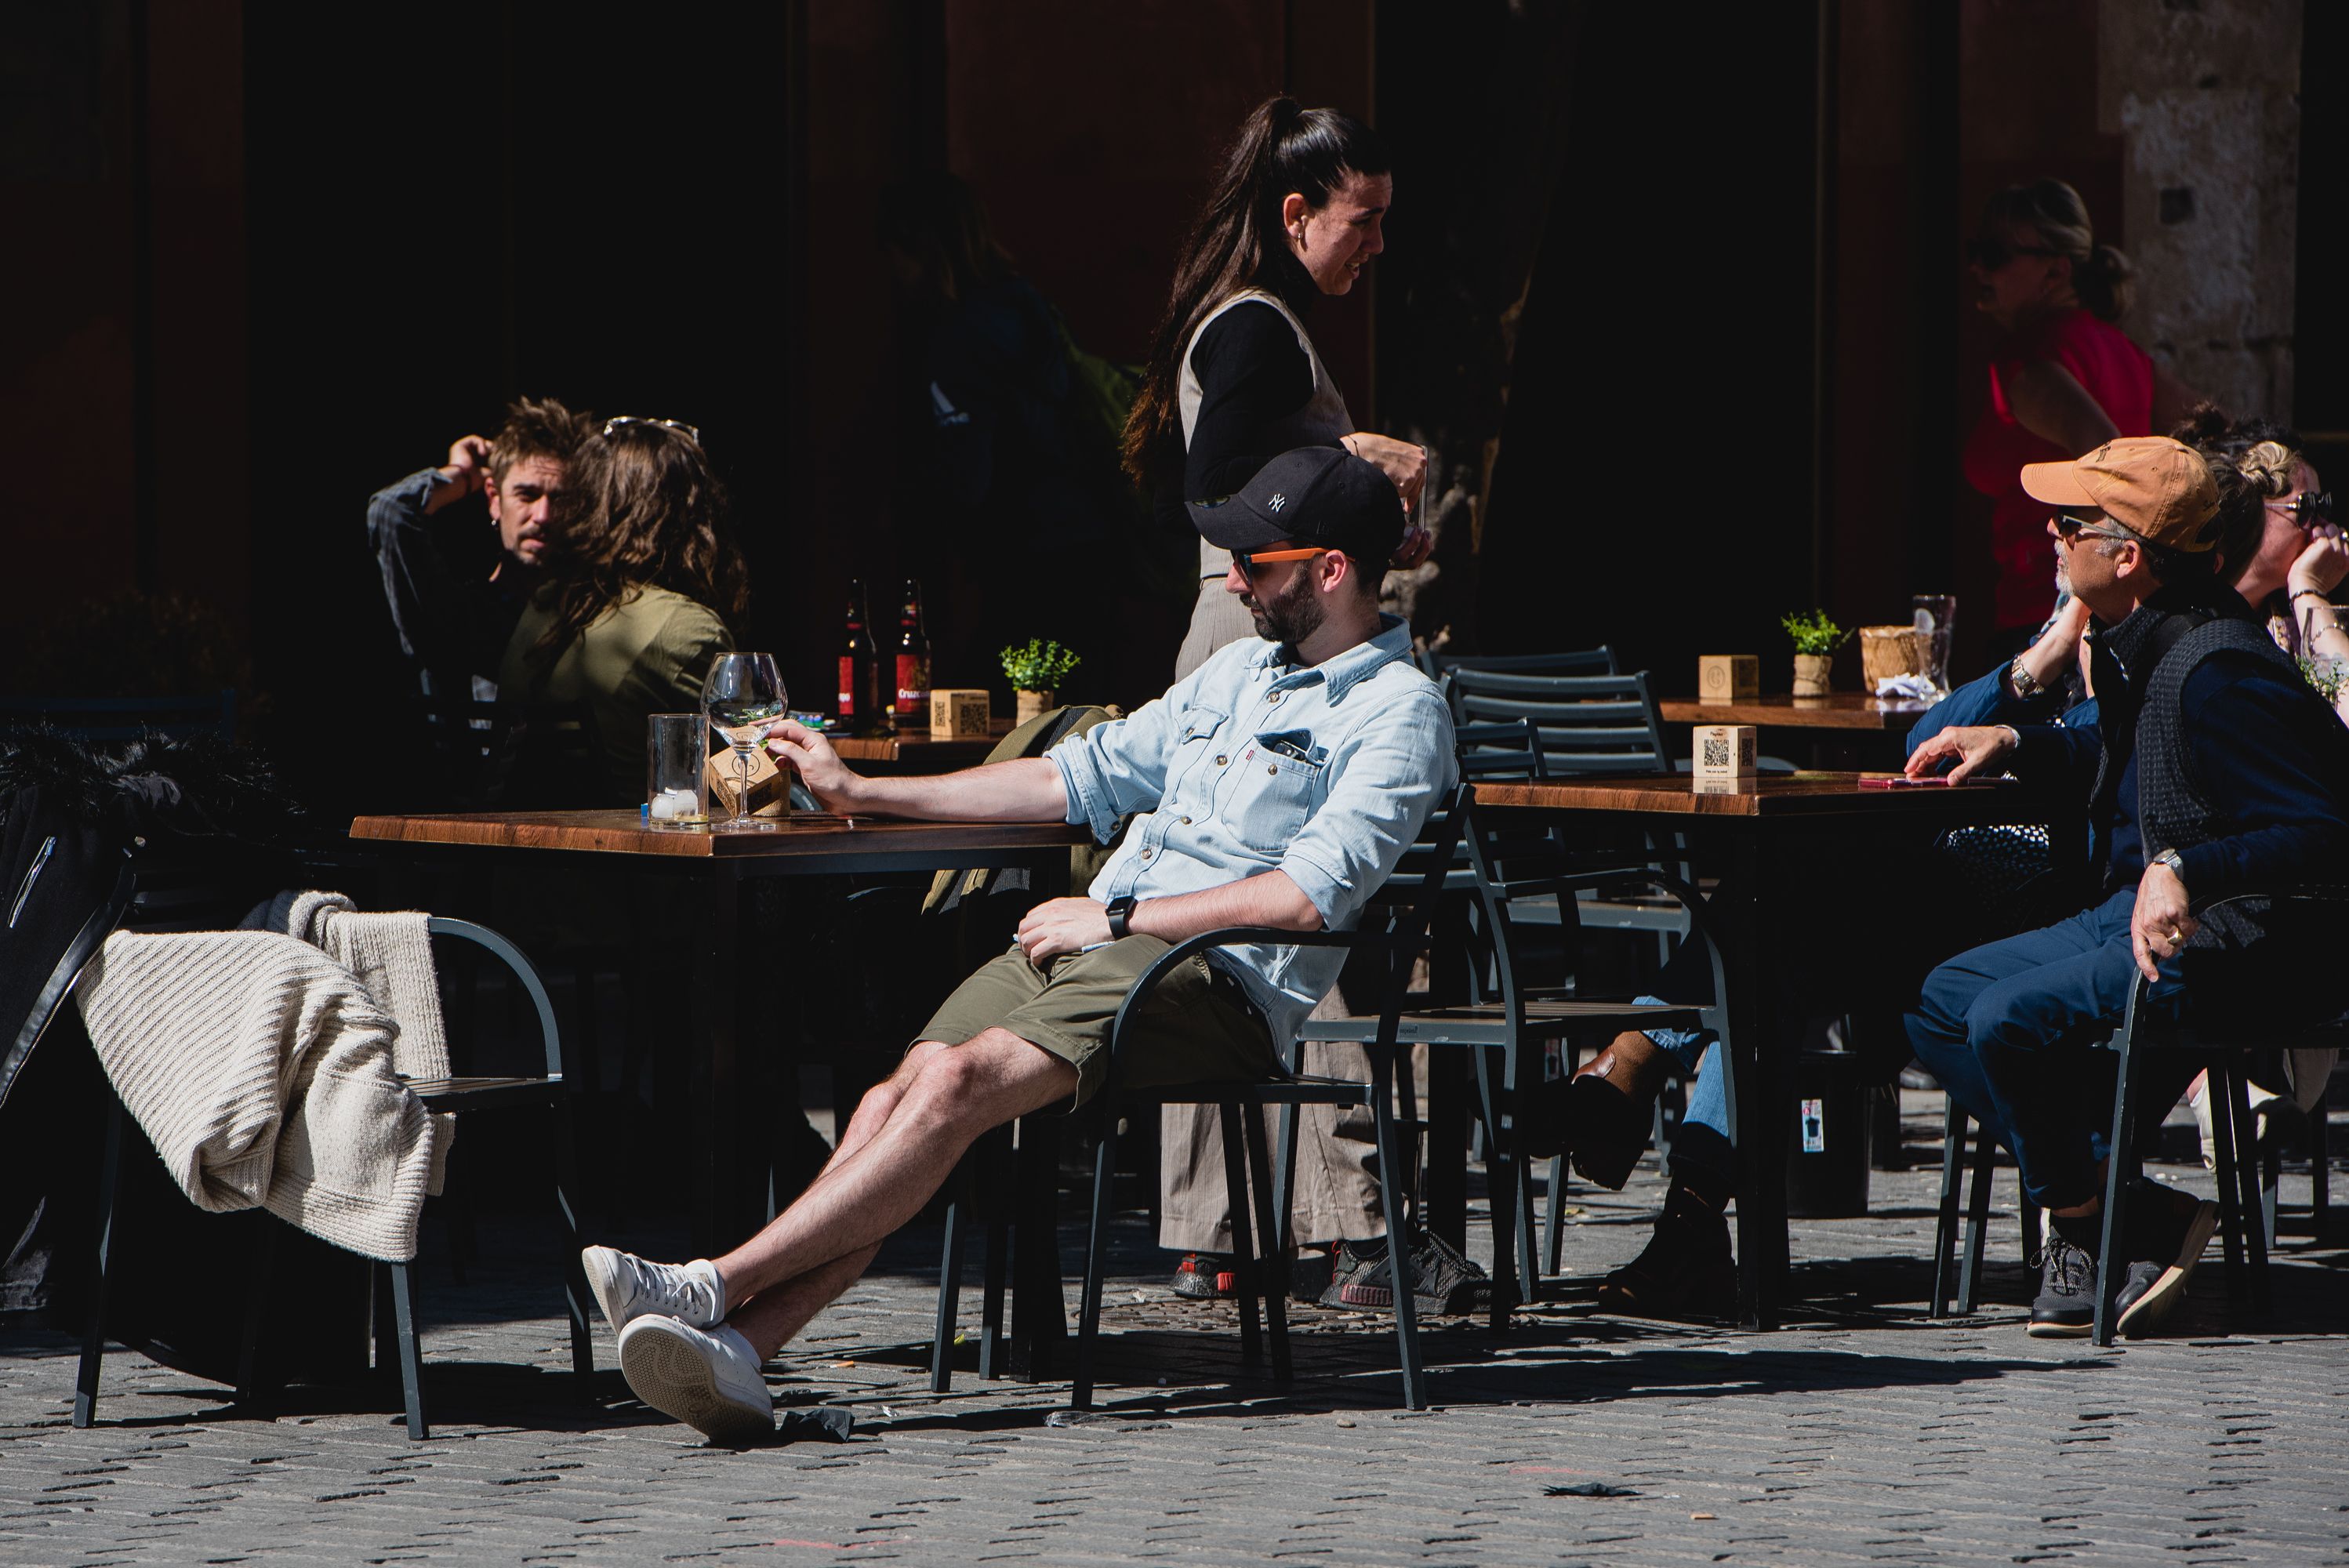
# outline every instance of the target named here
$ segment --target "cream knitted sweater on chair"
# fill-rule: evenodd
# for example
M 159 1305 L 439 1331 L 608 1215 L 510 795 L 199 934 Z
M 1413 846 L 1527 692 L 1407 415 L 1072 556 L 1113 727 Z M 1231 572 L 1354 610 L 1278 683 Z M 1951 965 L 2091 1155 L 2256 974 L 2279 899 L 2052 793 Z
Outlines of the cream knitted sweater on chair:
M 414 1257 L 420 1202 L 437 1184 L 448 1117 L 430 1117 L 401 1078 L 446 1077 L 448 1064 L 423 914 L 357 915 L 339 894 L 285 893 L 247 919 L 280 930 L 113 934 L 82 976 L 76 995 L 87 1028 L 116 1090 L 192 1202 L 212 1212 L 263 1206 L 291 1223 L 357 1253 L 391 1262 Z

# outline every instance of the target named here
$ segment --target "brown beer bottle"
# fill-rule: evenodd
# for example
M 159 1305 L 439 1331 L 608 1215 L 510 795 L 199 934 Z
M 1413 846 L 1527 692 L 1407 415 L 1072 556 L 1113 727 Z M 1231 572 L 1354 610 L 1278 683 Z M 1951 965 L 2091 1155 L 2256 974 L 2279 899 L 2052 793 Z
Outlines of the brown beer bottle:
M 900 723 L 926 724 L 931 682 L 931 645 L 924 624 L 918 582 L 909 577 L 905 582 L 895 665 L 895 711 Z
M 883 680 L 883 662 L 868 628 L 867 600 L 861 580 L 853 578 L 849 589 L 844 645 L 838 659 L 838 721 L 843 731 L 854 735 L 890 730 L 892 703 L 888 700 Z

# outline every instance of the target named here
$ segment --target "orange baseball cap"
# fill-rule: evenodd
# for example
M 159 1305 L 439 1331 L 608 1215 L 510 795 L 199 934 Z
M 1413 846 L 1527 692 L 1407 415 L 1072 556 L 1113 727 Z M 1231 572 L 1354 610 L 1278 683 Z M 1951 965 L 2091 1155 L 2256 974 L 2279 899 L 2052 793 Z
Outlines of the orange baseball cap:
M 2094 507 L 2145 540 L 2183 552 L 2201 552 L 2220 542 L 2219 493 L 2206 460 L 2188 446 L 2166 437 L 2118 437 L 2075 460 L 2024 465 L 2021 470 L 2021 485 L 2030 497 L 2053 505 Z

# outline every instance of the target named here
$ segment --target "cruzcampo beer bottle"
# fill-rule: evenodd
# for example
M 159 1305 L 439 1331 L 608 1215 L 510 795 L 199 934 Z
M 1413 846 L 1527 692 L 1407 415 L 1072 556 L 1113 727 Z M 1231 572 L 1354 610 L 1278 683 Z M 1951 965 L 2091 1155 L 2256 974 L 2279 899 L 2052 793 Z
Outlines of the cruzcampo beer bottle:
M 892 705 L 884 682 L 884 664 L 869 629 L 865 593 L 861 580 L 852 578 L 845 614 L 845 638 L 838 661 L 838 720 L 843 730 L 854 736 L 890 730 Z
M 931 645 L 924 624 L 918 582 L 909 577 L 905 582 L 895 663 L 895 687 L 894 710 L 900 724 L 926 725 L 931 680 Z

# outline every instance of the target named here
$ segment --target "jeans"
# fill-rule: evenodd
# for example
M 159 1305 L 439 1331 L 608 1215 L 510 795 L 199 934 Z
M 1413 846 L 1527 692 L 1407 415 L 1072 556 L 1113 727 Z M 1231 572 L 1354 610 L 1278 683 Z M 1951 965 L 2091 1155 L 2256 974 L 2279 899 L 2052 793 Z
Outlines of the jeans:
M 2138 975 L 2129 939 L 2136 889 L 2126 888 L 2068 920 L 1968 950 L 1932 971 L 1906 1022 L 1910 1047 L 1950 1093 L 2014 1157 L 2027 1197 L 2044 1209 L 2073 1207 L 2091 1201 L 2100 1191 L 2096 1166 L 2107 1156 L 2116 1057 L 2097 1047 L 2121 1018 Z M 2174 1009 L 2180 987 L 2176 959 L 2165 964 L 2149 999 Z

